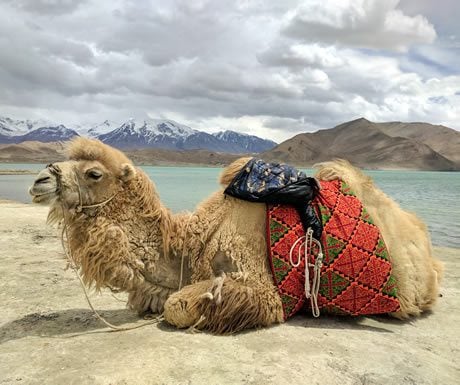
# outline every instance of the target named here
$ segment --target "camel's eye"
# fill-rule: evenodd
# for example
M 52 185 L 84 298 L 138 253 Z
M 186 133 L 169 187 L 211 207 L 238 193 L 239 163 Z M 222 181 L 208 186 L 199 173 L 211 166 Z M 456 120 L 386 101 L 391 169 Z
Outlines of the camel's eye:
M 101 171 L 95 169 L 91 169 L 86 172 L 86 175 L 90 178 L 95 180 L 99 180 L 102 176 L 103 175 Z

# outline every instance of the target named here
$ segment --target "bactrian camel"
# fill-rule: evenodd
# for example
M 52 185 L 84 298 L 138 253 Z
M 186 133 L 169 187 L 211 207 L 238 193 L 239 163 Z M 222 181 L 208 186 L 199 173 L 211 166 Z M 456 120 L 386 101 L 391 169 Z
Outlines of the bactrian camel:
M 247 328 L 261 327 L 283 322 L 282 305 L 267 260 L 265 204 L 252 203 L 225 196 L 222 189 L 203 201 L 193 213 L 174 214 L 162 204 L 154 184 L 142 170 L 136 167 L 123 153 L 96 140 L 77 138 L 69 145 L 67 161 L 52 164 L 40 172 L 30 190 L 34 202 L 50 205 L 48 221 L 52 223 L 65 223 L 67 227 L 68 247 L 85 283 L 97 289 L 107 287 L 129 293 L 128 306 L 140 314 L 151 313 L 163 313 L 166 321 L 179 328 L 187 328 L 192 326 L 215 333 L 231 333 Z M 400 319 L 418 315 L 432 307 L 438 296 L 442 264 L 432 257 L 431 243 L 426 226 L 413 214 L 406 212 L 374 185 L 371 179 L 345 161 L 333 161 L 320 164 L 315 177 L 321 180 L 342 179 L 351 187 L 370 213 L 384 238 L 392 259 L 393 273 L 398 283 L 400 311 L 391 314 Z M 249 158 L 241 158 L 225 168 L 220 177 L 222 187 L 227 186 Z

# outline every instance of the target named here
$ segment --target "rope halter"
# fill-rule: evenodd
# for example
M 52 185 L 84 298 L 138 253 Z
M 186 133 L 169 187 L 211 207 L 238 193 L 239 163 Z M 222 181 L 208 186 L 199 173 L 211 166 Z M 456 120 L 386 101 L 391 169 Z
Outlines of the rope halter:
M 89 209 L 94 208 L 101 207 L 105 205 L 111 201 L 118 193 L 113 194 L 112 196 L 105 200 L 98 203 L 93 204 L 89 205 L 83 205 L 81 189 L 78 176 L 76 176 L 76 182 L 78 194 L 78 200 L 79 202 L 75 209 L 76 212 L 79 213 L 83 211 L 83 209 Z M 58 192 L 62 191 L 62 172 L 60 167 L 52 163 L 46 166 L 50 173 L 55 176 L 57 185 L 56 191 Z
M 84 282 L 78 270 L 78 266 L 75 266 L 73 255 L 69 240 L 68 227 L 68 217 L 64 214 L 64 221 L 61 236 L 61 243 L 66 257 L 68 261 L 68 265 L 74 272 L 79 281 L 88 304 L 91 309 L 97 318 L 113 331 L 125 331 L 140 328 L 148 325 L 155 324 L 164 320 L 164 316 L 162 314 L 148 321 L 146 321 L 140 324 L 129 326 L 121 326 L 115 325 L 106 320 L 94 307 L 91 301 Z M 101 202 L 90 205 L 82 205 L 82 195 L 78 177 L 76 177 L 77 187 L 78 189 L 79 203 L 76 208 L 76 212 L 80 212 L 84 209 L 94 208 L 103 206 L 112 200 L 116 196 L 117 192 L 109 198 Z M 49 164 L 47 167 L 51 173 L 55 176 L 57 185 L 56 191 L 58 192 L 62 191 L 62 171 L 56 164 Z M 61 207 L 64 213 L 64 209 L 61 203 Z

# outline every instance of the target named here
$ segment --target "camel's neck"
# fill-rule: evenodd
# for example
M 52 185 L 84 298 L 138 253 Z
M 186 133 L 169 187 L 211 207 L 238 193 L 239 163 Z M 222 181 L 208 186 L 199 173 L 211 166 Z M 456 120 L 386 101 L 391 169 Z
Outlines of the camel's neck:
M 153 184 L 140 169 L 136 178 L 128 183 L 107 205 L 94 209 L 86 210 L 76 217 L 70 227 L 72 231 L 71 236 L 72 246 L 77 262 L 82 269 L 83 275 L 87 283 L 94 282 L 97 287 L 109 286 L 129 291 L 145 282 L 170 289 L 178 289 L 179 283 L 181 261 L 184 230 L 187 220 L 187 215 L 174 215 L 162 205 Z M 184 275 L 182 284 L 189 282 L 188 263 L 184 261 Z

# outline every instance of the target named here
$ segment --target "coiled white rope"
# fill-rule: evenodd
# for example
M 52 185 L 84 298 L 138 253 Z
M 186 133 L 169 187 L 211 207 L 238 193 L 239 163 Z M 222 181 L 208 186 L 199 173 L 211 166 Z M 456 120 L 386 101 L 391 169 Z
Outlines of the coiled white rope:
M 293 267 L 299 267 L 302 261 L 302 248 L 304 252 L 305 278 L 305 285 L 304 287 L 305 297 L 311 301 L 312 313 L 314 317 L 320 317 L 320 312 L 318 304 L 318 296 L 320 284 L 321 270 L 323 263 L 323 255 L 321 243 L 313 237 L 313 230 L 308 227 L 306 234 L 295 241 L 290 250 L 289 256 L 290 262 Z M 310 263 L 310 257 L 313 253 L 312 247 L 313 243 L 317 246 L 319 251 L 315 258 L 315 264 Z M 310 285 L 310 267 L 313 267 L 314 271 L 312 283 Z M 294 261 L 294 252 L 297 256 L 296 261 Z

